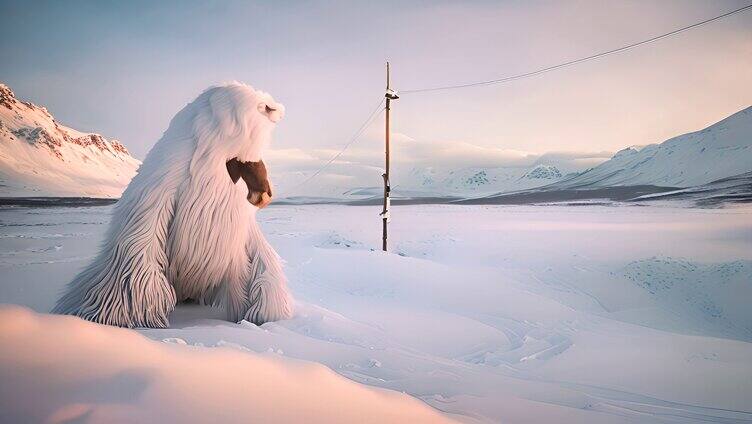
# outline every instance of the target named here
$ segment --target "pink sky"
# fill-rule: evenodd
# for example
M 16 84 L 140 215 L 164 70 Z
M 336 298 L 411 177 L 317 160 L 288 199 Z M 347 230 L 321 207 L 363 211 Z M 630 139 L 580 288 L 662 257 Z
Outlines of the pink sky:
M 94 2 L 8 3 L 0 20 L 0 44 L 4 58 L 0 74 L 19 96 L 47 106 L 60 121 L 78 129 L 96 131 L 123 141 L 137 157 L 143 157 L 177 111 L 210 84 L 236 78 L 268 91 L 287 106 L 287 116 L 279 126 L 275 148 L 304 152 L 318 162 L 343 146 L 383 93 L 384 60 L 392 60 L 394 87 L 401 89 L 492 79 L 543 67 L 648 38 L 743 6 L 743 1 L 661 1 L 637 1 L 364 3 L 338 2 L 291 4 L 241 2 L 110 4 Z M 471 163 L 498 156 L 501 166 L 506 155 L 572 152 L 590 157 L 629 146 L 660 142 L 675 135 L 699 129 L 752 104 L 752 12 L 748 11 L 636 50 L 510 84 L 403 97 L 394 106 L 393 130 L 426 145 L 451 146 Z M 363 152 L 381 151 L 381 124 L 374 126 L 354 148 Z M 419 149 L 430 163 L 432 150 Z M 35 23 L 33 32 L 25 29 L 30 19 Z M 436 160 L 446 149 L 436 147 Z

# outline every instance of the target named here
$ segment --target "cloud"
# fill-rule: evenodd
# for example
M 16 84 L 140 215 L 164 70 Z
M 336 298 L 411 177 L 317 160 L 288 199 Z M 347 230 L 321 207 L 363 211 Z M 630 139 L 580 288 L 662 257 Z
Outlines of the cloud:
M 590 168 L 609 159 L 613 153 L 606 151 L 580 152 L 572 151 L 560 151 L 541 154 L 516 150 L 481 146 L 467 142 L 442 140 L 422 141 L 402 133 L 394 133 L 392 137 L 392 170 L 396 178 L 408 175 L 410 171 L 418 169 L 455 170 L 470 168 L 529 168 L 539 164 L 554 165 L 564 173 L 577 172 Z M 319 173 L 309 185 L 340 189 L 365 186 L 377 186 L 381 181 L 384 163 L 383 141 L 369 135 L 342 154 Z M 275 149 L 266 154 L 272 174 L 283 191 L 291 190 L 319 170 L 340 151 L 332 149 Z
M 392 163 L 397 166 L 457 168 L 478 167 L 504 167 L 525 168 L 540 164 L 562 164 L 574 170 L 590 167 L 594 163 L 603 162 L 612 156 L 614 152 L 604 151 L 581 152 L 573 151 L 550 152 L 541 154 L 516 150 L 482 146 L 463 141 L 432 140 L 428 141 L 419 140 L 402 133 L 394 133 L 391 138 Z M 339 150 L 331 149 L 276 149 L 269 152 L 267 160 L 287 170 L 305 170 L 318 168 L 338 154 Z M 347 165 L 355 165 L 379 168 L 383 166 L 384 156 L 382 141 L 369 137 L 360 145 L 355 145 L 343 153 L 332 163 L 331 167 L 341 167 Z
M 527 167 L 538 157 L 527 152 L 515 150 L 481 146 L 463 141 L 426 141 L 408 140 L 395 143 L 395 156 L 402 153 L 402 157 L 395 157 L 395 163 L 408 163 L 426 166 L 438 166 L 455 168 L 472 167 L 498 167 L 502 166 L 517 167 Z

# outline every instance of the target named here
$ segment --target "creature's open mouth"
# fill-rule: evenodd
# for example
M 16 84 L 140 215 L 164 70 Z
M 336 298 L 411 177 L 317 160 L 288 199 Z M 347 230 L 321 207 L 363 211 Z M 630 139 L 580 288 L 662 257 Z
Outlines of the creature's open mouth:
M 267 206 L 271 202 L 272 192 L 271 187 L 268 180 L 266 167 L 263 161 L 255 162 L 242 162 L 235 157 L 226 163 L 227 171 L 234 184 L 242 177 L 248 188 L 248 195 L 247 200 L 252 204 L 260 208 Z

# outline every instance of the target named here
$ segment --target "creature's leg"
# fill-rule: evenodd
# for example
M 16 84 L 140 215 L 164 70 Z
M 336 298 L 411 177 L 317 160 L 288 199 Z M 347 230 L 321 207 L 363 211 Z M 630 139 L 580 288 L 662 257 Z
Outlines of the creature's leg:
M 245 307 L 242 318 L 259 325 L 271 321 L 291 318 L 293 313 L 293 302 L 287 287 L 287 282 L 282 268 L 281 259 L 263 236 L 257 223 L 253 222 L 251 226 L 251 234 L 247 249 L 248 257 L 248 269 L 245 287 Z
M 127 204 L 118 206 L 108 236 L 108 240 L 94 262 L 73 280 L 53 310 L 54 313 L 75 315 L 94 322 L 127 327 L 168 327 L 168 315 L 173 309 L 176 303 L 174 290 L 165 276 L 167 257 L 165 249 L 168 227 L 173 211 L 172 200 L 152 194 L 137 207 Z
M 227 320 L 233 322 L 239 322 L 245 319 L 245 314 L 249 307 L 248 296 L 249 279 L 250 269 L 248 256 L 244 250 L 242 257 L 233 261 L 228 268 L 222 286 L 222 297 L 226 311 Z

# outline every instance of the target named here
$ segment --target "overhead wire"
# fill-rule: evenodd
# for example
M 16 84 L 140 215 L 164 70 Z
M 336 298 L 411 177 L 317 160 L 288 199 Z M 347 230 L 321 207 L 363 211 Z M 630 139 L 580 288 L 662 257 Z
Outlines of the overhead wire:
M 531 71 L 496 79 L 466 83 L 434 87 L 403 90 L 398 91 L 400 95 L 422 93 L 456 89 L 499 84 L 530 77 L 600 58 L 610 55 L 619 53 L 664 39 L 675 35 L 719 20 L 745 11 L 752 8 L 752 4 L 750 4 L 725 13 L 669 32 L 627 45 L 569 61 Z
M 496 79 L 451 85 L 414 89 L 400 90 L 399 95 L 423 93 L 499 84 L 535 76 L 596 59 L 626 51 L 667 38 L 748 10 L 752 8 L 752 3 L 731 11 L 647 39 L 609 50 L 535 70 Z M 367 118 L 340 151 L 331 158 L 312 174 L 289 191 L 294 192 L 315 178 L 325 169 L 341 156 L 349 147 L 357 141 L 373 120 L 383 109 L 384 99 L 382 98 Z
M 382 98 L 373 110 L 368 116 L 368 117 L 338 153 L 337 153 L 307 178 L 288 191 L 293 192 L 306 184 L 317 176 L 326 168 L 336 160 L 353 144 L 357 141 L 365 130 L 369 127 L 371 123 L 383 110 L 384 98 Z

